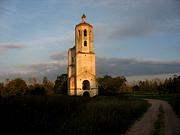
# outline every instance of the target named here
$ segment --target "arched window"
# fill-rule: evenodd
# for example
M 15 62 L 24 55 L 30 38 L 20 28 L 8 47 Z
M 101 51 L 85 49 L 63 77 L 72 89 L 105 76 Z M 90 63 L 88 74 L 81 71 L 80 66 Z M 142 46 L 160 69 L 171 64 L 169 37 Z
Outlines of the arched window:
M 78 30 L 79 34 L 80 37 L 80 30 Z
M 85 90 L 90 90 L 90 82 L 88 80 L 84 80 L 83 82 L 83 86 L 82 89 Z
M 84 46 L 87 46 L 87 41 L 84 41 Z
M 87 35 L 87 30 L 85 28 L 84 33 L 85 38 Z

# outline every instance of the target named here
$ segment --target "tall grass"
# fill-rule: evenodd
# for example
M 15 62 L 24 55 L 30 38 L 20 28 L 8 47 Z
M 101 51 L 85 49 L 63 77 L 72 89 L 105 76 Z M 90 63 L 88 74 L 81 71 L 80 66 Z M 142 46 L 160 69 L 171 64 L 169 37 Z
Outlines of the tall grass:
M 30 134 L 30 135 L 39 133 L 42 134 L 53 134 L 55 131 L 57 122 L 61 120 L 62 123 L 71 115 L 73 111 L 76 111 L 77 106 L 78 106 L 82 103 L 87 102 L 88 98 L 84 98 L 63 96 L 27 96 L 25 97 L 16 97 L 0 98 L 0 112 L 1 120 L 0 118 L 1 125 L 0 129 L 6 133 L 7 134 L 23 134 L 27 135 Z
M 180 118 L 180 106 L 179 108 L 180 102 L 180 94 L 175 95 L 171 96 L 170 100 L 169 101 L 169 102 L 173 108 L 173 109 Z
M 29 96 L 25 97 L 16 97 L 0 98 L 0 105 L 1 127 L 1 132 L 5 132 L 7 134 L 45 134 L 52 135 L 50 134 L 77 135 L 94 135 L 109 134 L 114 135 L 124 133 L 130 125 L 146 111 L 149 105 L 146 101 L 138 99 L 125 96 L 99 97 L 92 98 L 82 97 L 55 96 L 54 96 Z
M 105 135 L 103 134 L 119 135 L 127 130 L 134 121 L 138 118 L 147 110 L 148 106 L 149 106 L 147 102 L 142 100 L 138 100 L 134 98 L 126 97 L 98 97 L 94 99 L 93 99 L 86 104 L 82 105 L 79 109 L 80 110 L 76 114 L 71 116 L 69 120 L 64 123 L 62 130 L 59 130 L 59 134 L 70 135 Z

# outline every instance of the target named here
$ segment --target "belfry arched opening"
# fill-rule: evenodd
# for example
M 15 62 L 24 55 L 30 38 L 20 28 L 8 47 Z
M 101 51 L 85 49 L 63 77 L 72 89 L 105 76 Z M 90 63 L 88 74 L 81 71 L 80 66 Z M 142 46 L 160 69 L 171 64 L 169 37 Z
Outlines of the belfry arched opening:
M 87 80 L 85 80 L 84 79 L 83 83 L 82 87 L 83 85 L 82 89 L 85 90 L 90 90 L 90 82 Z

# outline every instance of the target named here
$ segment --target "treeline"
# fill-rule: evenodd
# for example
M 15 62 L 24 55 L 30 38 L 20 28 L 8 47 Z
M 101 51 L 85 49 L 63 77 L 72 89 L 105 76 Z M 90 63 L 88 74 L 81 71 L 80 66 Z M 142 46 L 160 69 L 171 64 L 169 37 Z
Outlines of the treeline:
M 6 80 L 5 83 L 0 83 L 0 88 L 1 96 L 13 96 L 32 95 L 45 95 L 62 94 L 67 95 L 67 74 L 63 74 L 59 76 L 58 75 L 54 82 L 50 81 L 47 77 L 44 77 L 42 83 L 38 83 L 36 79 L 34 77 L 31 82 L 27 84 L 23 79 L 19 78 L 17 78 L 13 80 Z M 130 91 L 131 88 L 126 85 L 126 78 L 123 76 L 117 77 L 113 77 L 106 75 L 105 76 L 97 79 L 99 87 L 99 95 L 115 95 L 126 91 Z
M 36 78 L 35 80 L 34 78 L 33 83 L 27 84 L 24 80 L 20 78 L 17 78 L 13 80 L 6 79 L 5 83 L 0 83 L 0 94 L 2 97 L 11 96 L 15 96 L 32 95 L 45 95 L 62 94 L 66 94 L 67 92 L 67 74 L 63 74 L 59 76 L 57 76 L 57 79 L 53 82 L 47 79 L 49 78 L 45 77 L 44 76 L 42 83 L 37 82 Z
M 158 94 L 165 94 L 176 93 L 180 93 L 180 76 L 178 76 L 174 75 L 172 78 L 166 79 L 162 82 L 162 81 L 153 80 L 149 81 L 150 80 L 142 81 L 138 81 L 140 82 L 136 85 L 132 86 L 132 90 L 135 91 L 147 91 L 145 92 L 149 91 L 158 92 Z
M 99 95 L 115 95 L 126 92 L 155 92 L 159 94 L 174 93 L 180 93 L 180 76 L 174 76 L 171 78 L 165 80 L 165 81 L 155 80 L 151 80 L 151 81 L 147 80 L 143 81 L 139 81 L 136 85 L 128 85 L 127 82 L 126 78 L 124 76 L 112 77 L 108 75 L 103 76 L 105 77 L 101 77 L 97 79 L 98 83 L 99 91 Z M 42 83 L 38 83 L 35 78 L 32 84 L 27 84 L 23 79 L 19 78 L 17 78 L 13 80 L 8 80 L 7 79 L 5 83 L 0 83 L 0 92 L 1 96 L 11 96 L 32 95 L 48 95 L 59 94 L 63 94 L 67 95 L 67 74 L 63 74 L 59 76 L 58 75 L 54 82 L 50 81 L 47 77 L 44 77 Z
M 158 94 L 167 94 L 176 93 L 180 93 L 180 76 L 178 76 L 174 75 L 173 77 L 163 80 L 153 79 L 155 80 L 150 80 L 140 81 L 135 85 L 129 85 L 127 82 L 126 78 L 124 76 L 114 77 L 113 77 L 106 75 L 104 77 L 98 78 L 99 90 L 99 94 L 102 95 L 114 95 L 122 93 L 137 92 L 154 92 Z

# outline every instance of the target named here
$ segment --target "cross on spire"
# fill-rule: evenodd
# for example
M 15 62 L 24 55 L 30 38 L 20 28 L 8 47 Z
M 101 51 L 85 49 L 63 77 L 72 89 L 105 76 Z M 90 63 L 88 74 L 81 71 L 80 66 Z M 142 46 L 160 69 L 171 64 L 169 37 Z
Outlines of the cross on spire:
M 86 17 L 84 13 L 81 18 L 82 18 L 82 23 L 85 23 L 86 21 Z

